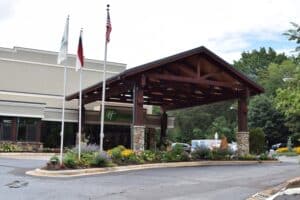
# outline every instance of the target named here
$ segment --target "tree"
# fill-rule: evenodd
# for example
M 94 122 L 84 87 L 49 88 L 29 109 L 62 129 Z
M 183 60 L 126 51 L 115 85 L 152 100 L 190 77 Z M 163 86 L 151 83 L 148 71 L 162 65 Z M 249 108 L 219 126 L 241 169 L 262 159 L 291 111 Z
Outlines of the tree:
M 288 85 L 284 82 L 290 79 L 290 77 L 293 77 L 296 69 L 297 65 L 292 59 L 288 59 L 284 61 L 281 64 L 271 63 L 266 70 L 266 71 L 260 74 L 260 83 L 265 89 L 267 95 L 269 96 L 273 96 L 276 94 L 276 90 L 279 88 L 284 88 Z
M 273 105 L 272 98 L 269 97 L 265 95 L 255 96 L 250 102 L 249 109 L 249 125 L 250 129 L 253 128 L 262 128 L 262 129 L 266 136 L 266 141 L 268 146 L 271 147 L 272 144 L 275 144 L 281 142 L 286 142 L 287 138 L 287 137 L 290 133 L 287 126 L 285 125 L 286 121 L 285 117 L 282 113 L 275 109 Z
M 212 123 L 208 130 L 210 134 L 211 137 L 209 138 L 213 138 L 212 135 L 214 135 L 217 131 L 219 135 L 222 135 L 226 137 L 226 140 L 227 138 L 229 142 L 234 141 L 235 141 L 235 131 L 236 123 L 230 123 L 226 120 L 224 116 L 220 116 L 216 118 L 215 119 Z
M 247 75 L 252 79 L 256 81 L 259 80 L 259 75 L 265 71 L 271 63 L 274 63 L 279 64 L 283 61 L 287 59 L 286 55 L 284 53 L 278 54 L 270 46 L 267 51 L 264 47 L 257 50 L 253 50 L 250 52 L 242 52 L 241 57 L 238 61 L 234 61 L 234 67 L 235 67 L 239 70 Z
M 234 101 L 229 101 L 225 102 L 222 102 L 206 105 L 191 108 L 187 109 L 169 112 L 169 115 L 175 116 L 175 128 L 168 131 L 168 138 L 175 141 L 180 142 L 189 142 L 193 139 L 212 139 L 215 132 L 224 133 L 229 140 L 234 140 L 234 130 L 236 126 L 236 113 L 229 109 L 233 102 Z
M 288 40 L 294 41 L 297 43 L 295 44 L 300 44 L 300 26 L 297 24 L 293 22 L 291 22 L 291 24 L 293 27 L 293 29 L 290 29 L 283 34 L 287 36 L 288 36 Z M 296 51 L 300 51 L 300 46 L 297 46 L 295 50 Z
M 298 72 L 294 72 L 299 74 L 293 76 L 289 78 L 289 83 L 286 84 L 289 85 L 285 88 L 279 88 L 276 92 L 276 97 L 275 101 L 276 103 L 276 107 L 282 111 L 287 117 L 291 117 L 293 115 L 300 115 L 300 73 L 298 69 Z
M 295 70 L 293 74 L 288 80 L 286 84 L 288 86 L 285 88 L 279 88 L 276 92 L 275 102 L 276 108 L 282 111 L 286 117 L 287 119 L 287 125 L 294 134 L 299 134 L 300 132 L 300 66 L 298 66 Z

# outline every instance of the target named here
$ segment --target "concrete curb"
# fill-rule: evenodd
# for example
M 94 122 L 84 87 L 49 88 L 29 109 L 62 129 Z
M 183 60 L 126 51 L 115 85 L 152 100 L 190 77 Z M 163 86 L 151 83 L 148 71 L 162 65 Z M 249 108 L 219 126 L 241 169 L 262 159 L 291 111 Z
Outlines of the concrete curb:
M 257 193 L 255 194 L 246 200 L 266 200 L 270 198 L 277 193 L 283 191 L 293 184 L 300 183 L 300 177 L 296 177 L 296 178 L 291 179 L 274 187 L 268 189 Z
M 195 162 L 185 162 L 163 163 L 145 164 L 139 165 L 119 166 L 115 167 L 97 168 L 82 169 L 68 170 L 60 170 L 54 171 L 41 169 L 37 169 L 30 171 L 25 172 L 27 175 L 45 177 L 55 177 L 60 178 L 75 177 L 93 175 L 112 173 L 117 172 L 121 172 L 139 170 L 147 169 L 164 168 L 186 167 L 205 166 L 217 166 L 240 165 L 245 165 L 262 164 L 266 164 L 279 163 L 279 161 L 197 161 Z

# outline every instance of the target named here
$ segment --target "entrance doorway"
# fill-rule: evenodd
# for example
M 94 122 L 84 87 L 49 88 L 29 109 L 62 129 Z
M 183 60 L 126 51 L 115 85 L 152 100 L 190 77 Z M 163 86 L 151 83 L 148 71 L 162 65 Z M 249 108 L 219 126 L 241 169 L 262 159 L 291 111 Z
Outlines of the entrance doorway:
M 105 125 L 104 128 L 104 141 L 103 146 L 104 150 L 106 150 L 110 149 L 119 145 L 122 145 L 126 147 L 126 148 L 130 148 L 131 141 L 130 132 L 130 126 L 114 125 Z M 100 132 L 100 128 L 99 125 L 86 124 L 85 129 L 85 134 L 89 144 L 95 144 L 99 145 L 100 141 L 100 137 L 99 136 Z

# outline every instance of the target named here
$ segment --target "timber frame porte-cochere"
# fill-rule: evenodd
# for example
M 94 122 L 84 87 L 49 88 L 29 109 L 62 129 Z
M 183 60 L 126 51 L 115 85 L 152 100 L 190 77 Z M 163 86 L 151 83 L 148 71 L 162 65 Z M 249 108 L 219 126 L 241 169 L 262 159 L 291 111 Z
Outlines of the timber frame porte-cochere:
M 161 138 L 166 137 L 167 121 L 167 116 L 166 111 L 196 106 L 233 99 L 238 99 L 238 109 L 237 113 L 238 119 L 238 130 L 237 134 L 238 154 L 245 154 L 249 153 L 249 136 L 247 124 L 247 106 L 249 97 L 258 94 L 263 93 L 264 89 L 241 73 L 221 58 L 203 46 L 197 48 L 129 69 L 106 80 L 106 92 L 105 101 L 128 103 L 133 103 L 133 121 L 131 133 L 132 140 L 131 145 L 134 150 L 144 150 L 145 125 L 144 121 L 145 115 L 143 111 L 143 105 L 153 105 L 160 106 L 161 110 Z M 102 99 L 102 81 L 82 91 L 83 99 L 83 105 L 91 103 Z M 79 99 L 79 92 L 66 97 L 66 100 Z

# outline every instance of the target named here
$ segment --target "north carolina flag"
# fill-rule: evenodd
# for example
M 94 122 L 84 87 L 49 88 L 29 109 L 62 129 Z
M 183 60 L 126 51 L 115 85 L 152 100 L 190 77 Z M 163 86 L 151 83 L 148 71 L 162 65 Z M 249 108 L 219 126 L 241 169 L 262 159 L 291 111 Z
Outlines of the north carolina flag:
M 81 29 L 80 34 L 78 46 L 77 53 L 76 65 L 76 69 L 75 67 L 76 71 L 77 71 L 83 67 L 84 65 L 84 57 L 83 53 L 82 38 L 82 32 L 83 32 Z

